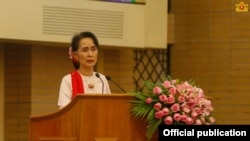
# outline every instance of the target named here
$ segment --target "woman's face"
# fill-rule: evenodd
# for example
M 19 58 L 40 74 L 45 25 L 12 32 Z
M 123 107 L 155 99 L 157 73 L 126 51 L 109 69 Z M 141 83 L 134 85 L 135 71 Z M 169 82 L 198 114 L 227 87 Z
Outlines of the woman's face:
M 95 65 L 97 61 L 98 54 L 98 50 L 96 46 L 91 38 L 83 38 L 82 40 L 81 38 L 78 49 L 75 54 L 75 56 L 78 60 L 80 64 L 80 69 L 81 67 L 88 68 L 93 68 Z

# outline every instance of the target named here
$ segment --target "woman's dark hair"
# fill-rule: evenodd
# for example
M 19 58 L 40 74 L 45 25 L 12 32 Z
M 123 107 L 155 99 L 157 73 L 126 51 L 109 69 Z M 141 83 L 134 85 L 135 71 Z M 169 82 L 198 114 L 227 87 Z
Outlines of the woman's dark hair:
M 87 38 L 91 38 L 93 41 L 96 47 L 99 48 L 99 45 L 97 37 L 91 32 L 87 31 L 83 31 L 85 32 L 80 32 L 79 34 L 75 34 L 73 37 L 71 42 L 72 52 L 74 52 L 78 50 L 80 41 L 82 40 L 80 39 Z M 79 62 L 75 62 L 74 60 L 72 61 L 75 69 L 79 69 L 80 65 Z

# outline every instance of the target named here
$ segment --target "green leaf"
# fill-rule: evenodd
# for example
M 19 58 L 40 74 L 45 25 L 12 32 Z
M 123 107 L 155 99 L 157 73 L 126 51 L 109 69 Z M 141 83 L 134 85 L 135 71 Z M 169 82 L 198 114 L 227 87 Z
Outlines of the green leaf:
M 154 110 L 153 105 L 149 112 L 146 120 L 148 122 L 152 121 L 155 117 L 154 115 L 155 113 L 155 108 Z
M 162 119 L 155 119 L 151 121 L 150 121 L 147 127 L 147 134 L 146 135 L 148 140 L 150 140 L 155 132 L 162 121 Z
M 133 105 L 130 111 L 131 111 L 131 113 L 134 117 L 142 119 L 146 116 L 152 107 L 153 106 L 151 106 L 147 104 L 133 104 Z
M 144 84 L 144 85 L 148 91 L 152 92 L 153 88 L 156 86 L 153 82 L 149 81 L 145 81 Z

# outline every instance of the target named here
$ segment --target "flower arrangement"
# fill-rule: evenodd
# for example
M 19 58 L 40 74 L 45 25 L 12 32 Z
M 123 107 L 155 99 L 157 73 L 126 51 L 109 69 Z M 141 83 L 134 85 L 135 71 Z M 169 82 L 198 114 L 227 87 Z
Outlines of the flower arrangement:
M 186 81 L 182 81 L 178 79 L 173 79 L 168 75 L 167 78 L 161 83 L 153 83 L 150 81 L 145 81 L 144 85 L 147 91 L 146 92 L 136 91 L 131 91 L 130 93 L 135 99 L 131 100 L 132 106 L 130 111 L 133 117 L 141 119 L 147 121 L 147 132 L 146 137 L 150 140 L 152 136 L 157 129 L 160 124 L 171 125 L 206 125 L 215 124 L 215 119 L 212 115 L 213 109 L 211 102 L 204 94 L 203 90 L 195 85 L 193 80 Z

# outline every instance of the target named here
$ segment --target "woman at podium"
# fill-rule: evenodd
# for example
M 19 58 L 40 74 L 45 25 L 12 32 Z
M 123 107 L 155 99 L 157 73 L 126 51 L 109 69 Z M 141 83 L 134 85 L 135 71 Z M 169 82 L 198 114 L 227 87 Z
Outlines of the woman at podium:
M 72 38 L 71 45 L 69 49 L 69 54 L 73 64 L 74 68 L 74 70 L 68 74 L 67 74 L 62 78 L 59 91 L 58 105 L 60 109 L 68 104 L 73 99 L 74 99 L 77 94 L 111 94 L 109 84 L 106 78 L 103 74 L 95 72 L 94 68 L 97 62 L 98 56 L 98 51 L 99 45 L 97 37 L 91 32 L 87 31 L 74 35 Z

